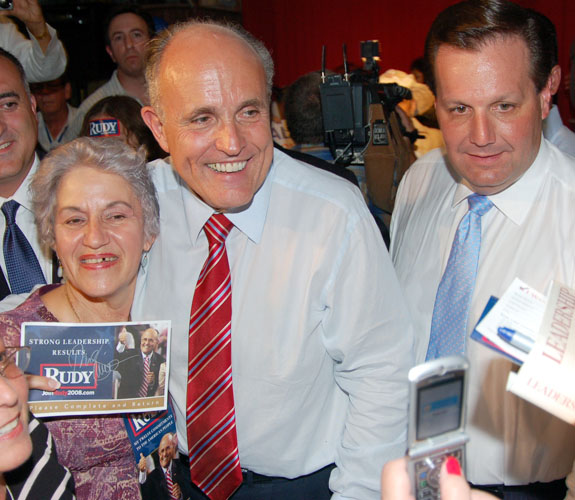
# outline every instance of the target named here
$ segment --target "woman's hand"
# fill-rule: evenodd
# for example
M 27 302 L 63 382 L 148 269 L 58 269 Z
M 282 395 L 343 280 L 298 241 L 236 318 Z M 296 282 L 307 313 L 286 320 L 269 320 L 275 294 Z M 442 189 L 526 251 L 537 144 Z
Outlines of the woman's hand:
M 461 474 L 461 469 L 457 460 L 453 457 L 448 457 L 446 461 L 442 464 L 440 475 L 440 488 L 442 500 L 492 500 L 497 498 L 485 492 L 475 490 L 471 490 L 466 480 Z M 388 462 L 383 469 L 381 479 L 381 496 L 382 500 L 414 500 L 407 468 L 407 457 Z
M 450 456 L 442 465 L 440 476 L 440 488 L 442 500 L 490 500 L 498 498 L 486 492 L 476 490 L 472 490 L 466 480 L 462 475 L 460 466 L 456 458 Z
M 414 496 L 411 493 L 411 488 L 410 481 L 407 469 L 407 458 L 403 457 L 386 463 L 382 471 L 381 480 L 381 496 L 382 500 L 414 500 Z

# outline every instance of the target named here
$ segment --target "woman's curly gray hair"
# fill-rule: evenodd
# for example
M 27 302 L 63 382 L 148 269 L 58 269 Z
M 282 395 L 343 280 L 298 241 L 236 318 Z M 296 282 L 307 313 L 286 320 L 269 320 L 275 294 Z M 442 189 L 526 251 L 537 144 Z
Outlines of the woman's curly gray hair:
M 31 182 L 30 189 L 33 209 L 40 241 L 51 248 L 55 242 L 54 234 L 55 212 L 57 201 L 56 193 L 63 178 L 69 171 L 78 166 L 86 166 L 122 177 L 132 188 L 141 205 L 142 210 L 144 231 L 146 239 L 151 240 L 159 233 L 159 207 L 154 186 L 147 166 L 144 152 L 135 150 L 119 139 L 111 138 L 107 139 L 99 138 L 81 137 L 50 152 L 41 162 Z

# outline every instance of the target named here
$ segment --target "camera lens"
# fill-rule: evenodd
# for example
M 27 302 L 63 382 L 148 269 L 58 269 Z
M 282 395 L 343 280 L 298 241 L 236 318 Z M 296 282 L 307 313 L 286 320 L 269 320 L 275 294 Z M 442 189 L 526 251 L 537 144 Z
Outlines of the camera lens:
M 0 0 L 0 9 L 4 10 L 8 10 L 12 9 L 12 0 Z

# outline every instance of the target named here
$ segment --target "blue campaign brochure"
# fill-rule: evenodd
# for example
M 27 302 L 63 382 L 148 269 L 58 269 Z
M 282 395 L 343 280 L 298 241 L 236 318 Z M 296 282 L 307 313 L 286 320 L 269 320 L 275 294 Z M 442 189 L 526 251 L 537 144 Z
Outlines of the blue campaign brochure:
M 57 416 L 147 412 L 167 409 L 169 362 L 170 321 L 145 322 L 73 324 L 57 323 L 23 323 L 22 328 L 22 344 L 30 347 L 31 356 L 28 373 L 46 376 L 58 380 L 62 386 L 54 392 L 35 390 L 29 390 L 30 408 L 37 415 Z

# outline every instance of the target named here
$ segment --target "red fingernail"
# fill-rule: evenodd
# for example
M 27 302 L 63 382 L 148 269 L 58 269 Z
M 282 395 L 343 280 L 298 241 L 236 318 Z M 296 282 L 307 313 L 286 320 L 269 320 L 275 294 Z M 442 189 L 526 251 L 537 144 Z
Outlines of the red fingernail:
M 446 463 L 446 469 L 448 473 L 448 474 L 461 476 L 461 470 L 460 465 L 458 461 L 455 457 L 451 456 L 447 458 Z

